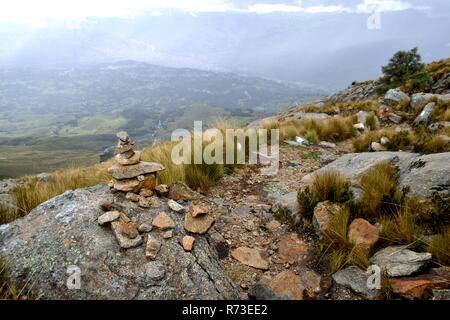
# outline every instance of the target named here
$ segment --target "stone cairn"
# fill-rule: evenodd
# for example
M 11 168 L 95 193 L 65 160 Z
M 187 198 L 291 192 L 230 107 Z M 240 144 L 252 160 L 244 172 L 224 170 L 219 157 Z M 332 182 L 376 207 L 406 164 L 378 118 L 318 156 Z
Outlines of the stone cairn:
M 157 185 L 157 173 L 166 168 L 161 164 L 141 161 L 141 152 L 133 150 L 134 143 L 125 131 L 117 132 L 118 142 L 116 149 L 115 163 L 107 171 L 113 176 L 109 185 L 112 192 L 116 193 L 120 192 L 125 193 L 125 199 L 135 202 L 142 208 L 159 207 L 161 203 L 159 197 L 168 197 L 167 206 L 171 211 L 181 214 L 185 214 L 184 229 L 191 234 L 203 234 L 207 232 L 214 222 L 214 218 L 208 214 L 210 210 L 207 206 L 191 203 L 188 210 L 180 203 L 196 199 L 197 193 L 181 182 L 175 182 L 169 187 L 163 184 Z M 101 204 L 102 211 L 107 211 L 98 217 L 98 224 L 102 226 L 110 225 L 113 232 L 121 248 L 127 249 L 139 246 L 143 243 L 146 235 L 147 241 L 145 253 L 147 258 L 154 260 L 162 245 L 161 239 L 169 239 L 173 237 L 176 224 L 166 212 L 162 211 L 152 219 L 151 224 L 138 224 L 138 219 L 132 220 L 123 212 L 114 211 L 112 203 Z M 192 252 L 195 238 L 186 234 L 180 242 L 186 252 Z M 157 236 L 153 230 L 159 230 L 161 234 Z
M 124 131 L 117 133 L 118 141 L 115 159 L 116 163 L 107 170 L 112 176 L 113 180 L 109 183 L 113 193 L 118 191 L 127 193 L 126 198 L 132 201 L 139 202 L 140 206 L 145 207 L 150 207 L 157 183 L 157 172 L 165 169 L 162 164 L 141 161 L 141 151 L 133 151 L 134 142 L 130 140 L 129 135 Z

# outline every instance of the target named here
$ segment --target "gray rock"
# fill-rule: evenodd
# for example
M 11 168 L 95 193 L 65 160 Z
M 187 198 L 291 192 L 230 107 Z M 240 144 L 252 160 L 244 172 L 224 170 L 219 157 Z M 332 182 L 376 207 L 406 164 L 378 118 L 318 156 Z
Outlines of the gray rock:
M 153 227 L 150 224 L 144 223 L 140 225 L 138 229 L 139 231 L 139 232 L 143 233 L 147 233 L 152 231 Z
M 296 167 L 300 165 L 301 163 L 299 161 L 293 160 L 289 160 L 288 162 L 288 166 L 292 167 Z
M 327 148 L 333 148 L 333 149 L 337 147 L 338 146 L 334 143 L 324 141 L 320 141 L 322 142 L 319 142 L 319 146 Z
M 424 108 L 421 113 L 417 116 L 413 123 L 413 126 L 423 125 L 427 125 L 429 120 L 429 118 L 434 109 L 436 105 L 435 103 L 428 103 Z
M 392 246 L 379 250 L 370 260 L 370 262 L 378 266 L 383 270 L 385 270 L 390 277 L 395 277 L 408 276 L 422 270 L 428 262 L 432 259 L 432 255 L 429 253 L 418 253 L 401 246 Z
M 301 120 L 299 119 L 316 120 L 324 120 L 330 118 L 330 115 L 329 115 L 325 113 L 315 113 L 301 112 L 297 112 L 296 114 L 295 112 L 292 118 L 294 119 Z
M 428 100 L 437 95 L 426 93 L 416 93 L 411 96 L 410 108 L 413 110 L 415 110 L 421 106 Z
M 52 179 L 52 178 L 51 174 L 47 173 L 41 173 L 35 176 L 38 178 L 38 182 L 43 183 L 47 183 L 51 181 Z
M 131 218 L 135 217 L 139 224 L 145 223 L 149 224 L 159 212 L 166 211 L 176 223 L 175 232 L 181 237 L 186 235 L 183 226 L 183 217 L 175 213 L 171 214 L 163 200 L 157 208 L 141 209 L 134 203 L 125 200 L 122 193 L 111 194 L 107 186 L 99 185 L 89 188 L 69 191 L 42 204 L 25 217 L 17 220 L 0 229 L 0 259 L 12 262 L 8 276 L 16 287 L 21 288 L 28 282 L 33 283 L 33 290 L 38 298 L 43 299 L 216 299 L 239 299 L 238 292 L 226 275 L 214 249 L 209 244 L 205 236 L 197 236 L 195 249 L 190 253 L 186 253 L 175 237 L 164 241 L 157 258 L 163 267 L 153 264 L 146 258 L 144 245 L 125 250 L 121 249 L 110 228 L 101 227 L 97 223 L 97 217 L 101 212 L 99 207 L 102 202 L 114 203 L 117 210 L 123 211 Z M 70 290 L 66 287 L 67 269 L 70 265 L 77 265 L 81 271 L 81 290 Z M 165 269 L 165 275 L 161 278 L 161 269 Z
M 375 151 L 376 152 L 385 151 L 385 149 L 382 144 L 381 144 L 377 142 L 372 142 L 371 145 L 371 150 Z
M 111 211 L 107 212 L 98 217 L 98 223 L 99 225 L 103 225 L 107 223 L 111 222 L 118 219 L 120 216 L 120 212 L 118 211 Z
M 402 102 L 402 101 L 407 100 L 409 103 L 410 99 L 409 96 L 400 90 L 398 89 L 391 89 L 389 90 L 388 90 L 384 97 L 382 101 L 383 104 L 390 106 L 395 106 Z
M 425 155 L 421 156 L 417 154 L 404 152 L 378 152 L 376 153 L 368 153 L 346 154 L 335 161 L 314 172 L 303 177 L 301 182 L 305 184 L 311 182 L 312 178 L 315 173 L 319 173 L 327 171 L 337 171 L 349 178 L 354 185 L 359 185 L 359 181 L 362 175 L 375 165 L 382 162 L 388 161 L 397 167 L 399 171 L 399 188 L 410 187 L 410 194 L 419 197 L 426 198 L 430 198 L 434 192 L 438 192 L 445 196 L 450 195 L 450 177 L 448 173 L 450 170 L 450 152 L 444 153 Z
M 432 292 L 433 296 L 433 300 L 450 300 L 450 289 L 433 289 Z
M 185 208 L 181 205 L 175 201 L 171 199 L 169 199 L 167 203 L 170 209 L 176 212 L 180 213 L 185 211 Z
M 124 142 L 128 142 L 130 138 L 129 137 L 128 133 L 125 131 L 119 131 L 116 135 L 118 139 L 119 139 Z
M 445 153 L 431 154 L 428 155 L 418 156 L 398 165 L 399 171 L 399 184 L 400 188 L 408 186 L 411 190 L 410 194 L 417 197 L 430 198 L 435 191 L 445 197 L 450 196 L 450 152 Z
M 441 121 L 439 122 L 438 122 L 431 124 L 428 126 L 428 130 L 432 133 L 434 133 L 443 128 L 447 128 L 450 127 L 450 121 Z
M 368 116 L 370 115 L 370 113 L 366 111 L 361 110 L 356 113 L 356 114 L 358 121 L 358 123 L 362 123 L 365 124 Z
M 297 192 L 293 191 L 282 196 L 276 200 L 272 205 L 272 212 L 281 212 L 285 214 L 289 219 L 294 219 L 292 220 L 295 224 L 300 221 L 300 207 L 298 203 L 297 196 Z
M 433 84 L 432 88 L 432 92 L 439 93 L 447 93 L 449 92 L 450 84 L 450 72 L 441 77 L 440 79 Z
M 398 124 L 402 122 L 402 117 L 394 113 L 390 112 L 387 116 L 388 120 L 396 124 Z
M 375 289 L 369 289 L 367 285 L 367 280 L 369 276 L 366 272 L 354 266 L 350 266 L 335 273 L 332 277 L 335 282 L 340 285 L 346 287 L 350 289 L 356 293 L 361 295 L 368 299 L 376 299 L 379 294 L 379 291 Z

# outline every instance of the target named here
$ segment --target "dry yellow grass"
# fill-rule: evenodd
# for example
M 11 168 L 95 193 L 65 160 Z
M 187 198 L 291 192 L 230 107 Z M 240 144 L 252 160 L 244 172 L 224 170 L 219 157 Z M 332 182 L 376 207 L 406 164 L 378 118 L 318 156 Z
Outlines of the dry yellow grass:
M 338 172 L 336 171 L 324 171 L 326 172 L 316 173 L 313 178 L 311 186 L 313 191 L 319 200 L 322 201 L 329 200 L 335 202 L 344 202 L 350 199 L 349 188 L 350 184 L 347 178 Z
M 431 253 L 435 262 L 443 266 L 450 266 L 450 226 L 445 229 L 439 234 L 433 237 L 427 246 L 427 251 Z
M 396 172 L 397 171 L 395 167 L 389 163 L 384 162 L 376 165 L 369 169 L 361 178 L 360 184 L 363 191 L 363 195 L 360 201 L 360 214 L 369 218 L 377 218 L 386 213 L 390 213 L 398 206 L 402 199 L 402 193 L 397 189 Z

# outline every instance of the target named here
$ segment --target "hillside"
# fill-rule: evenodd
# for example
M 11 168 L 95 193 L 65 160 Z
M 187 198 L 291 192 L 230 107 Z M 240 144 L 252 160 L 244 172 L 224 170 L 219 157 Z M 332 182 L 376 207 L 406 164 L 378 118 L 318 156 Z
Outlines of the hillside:
M 165 142 L 134 152 L 132 142 L 126 132 L 117 133 L 117 158 L 93 167 L 64 170 L 39 176 L 3 181 L 1 195 L 10 203 L 0 210 L 0 260 L 4 265 L 2 292 L 7 298 L 20 298 L 12 288 L 19 288 L 23 298 L 97 299 L 101 298 L 136 299 L 280 299 L 307 300 L 450 299 L 450 58 L 425 66 L 431 77 L 428 91 L 410 92 L 412 78 L 382 94 L 377 94 L 375 81 L 356 83 L 344 90 L 312 102 L 304 103 L 254 122 L 250 126 L 280 130 L 280 169 L 270 176 L 261 174 L 262 165 L 175 165 L 170 157 L 173 144 Z M 81 290 L 67 290 L 64 279 L 68 265 L 76 265 L 81 269 L 84 281 Z M 233 125 L 224 121 L 216 126 L 222 132 Z
M 145 145 L 152 143 L 154 139 L 166 140 L 174 127 L 187 127 L 193 124 L 180 122 L 187 114 L 209 124 L 213 118 L 222 117 L 228 120 L 243 123 L 283 109 L 296 103 L 312 99 L 324 93 L 317 89 L 228 73 L 164 67 L 130 61 L 71 68 L 59 67 L 37 68 L 29 67 L 0 69 L 0 177 L 12 177 L 72 166 L 94 165 L 102 151 L 114 143 L 114 133 L 119 130 L 126 130 Z

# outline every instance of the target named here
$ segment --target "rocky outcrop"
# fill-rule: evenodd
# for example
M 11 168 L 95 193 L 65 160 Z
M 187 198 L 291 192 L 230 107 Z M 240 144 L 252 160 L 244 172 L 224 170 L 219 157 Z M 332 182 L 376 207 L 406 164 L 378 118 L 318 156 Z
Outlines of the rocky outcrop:
M 410 99 L 408 95 L 398 89 L 389 89 L 383 98 L 382 101 L 383 104 L 389 106 L 395 106 L 403 102 L 409 103 Z
M 432 102 L 433 103 L 428 103 L 421 112 L 416 118 L 413 123 L 413 126 L 426 125 L 428 124 L 429 118 L 436 106 L 436 104 Z
M 123 193 L 110 193 L 107 186 L 99 185 L 89 188 L 69 191 L 46 202 L 36 208 L 28 215 L 9 224 L 0 227 L 0 256 L 3 261 L 11 262 L 9 276 L 19 289 L 27 283 L 33 284 L 37 298 L 44 299 L 235 299 L 239 298 L 236 290 L 226 276 L 216 252 L 209 244 L 206 236 L 195 236 L 195 244 L 191 252 L 186 252 L 181 243 L 184 236 L 190 235 L 184 230 L 184 220 L 182 214 L 171 212 L 166 203 L 168 199 L 160 199 L 159 206 L 148 209 L 141 208 L 135 203 L 126 199 Z M 102 203 L 110 203 L 114 210 L 122 212 L 136 225 L 146 224 L 150 226 L 153 219 L 161 212 L 165 212 L 174 223 L 173 237 L 164 239 L 162 230 L 155 228 L 149 233 L 140 235 L 143 239 L 142 244 L 130 249 L 122 249 L 109 225 L 100 226 L 97 222 L 98 217 L 105 213 L 99 208 Z M 71 290 L 66 286 L 68 266 L 74 266 L 81 271 L 81 288 Z M 145 245 L 149 236 L 162 244 L 155 254 L 154 260 L 147 258 Z M 117 214 L 110 214 L 107 220 L 115 219 Z
M 373 98 L 376 96 L 375 89 L 376 86 L 374 81 L 367 81 L 363 82 L 356 82 L 347 88 L 343 90 L 328 96 L 323 100 L 336 103 L 350 101 L 368 100 Z
M 327 171 L 338 171 L 351 180 L 354 185 L 358 185 L 362 175 L 375 165 L 386 161 L 391 163 L 398 168 L 398 180 L 400 189 L 406 187 L 410 187 L 410 194 L 415 196 L 427 198 L 432 196 L 434 192 L 438 192 L 445 196 L 450 195 L 450 177 L 448 173 L 450 172 L 450 152 L 426 155 L 422 156 L 418 154 L 403 152 L 379 152 L 375 153 L 360 153 L 346 154 L 335 161 L 316 171 L 312 174 L 306 175 L 301 181 L 306 184 L 311 182 L 314 173 L 319 173 Z

